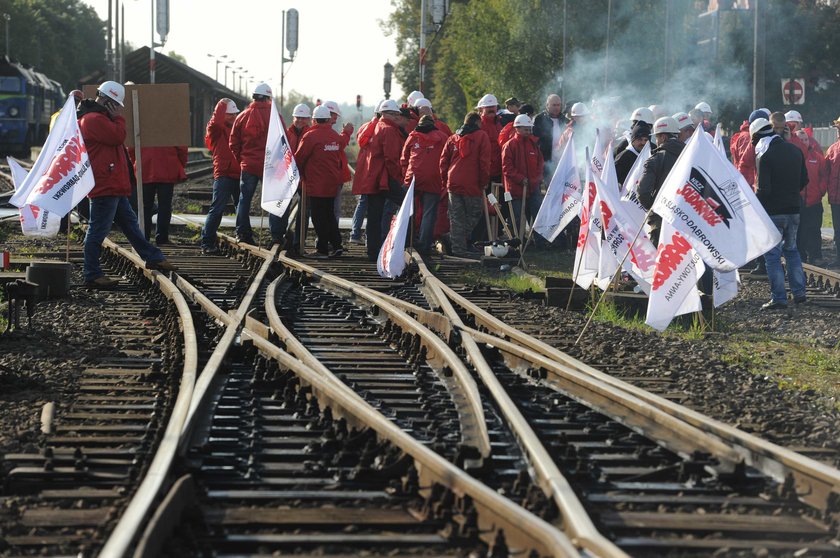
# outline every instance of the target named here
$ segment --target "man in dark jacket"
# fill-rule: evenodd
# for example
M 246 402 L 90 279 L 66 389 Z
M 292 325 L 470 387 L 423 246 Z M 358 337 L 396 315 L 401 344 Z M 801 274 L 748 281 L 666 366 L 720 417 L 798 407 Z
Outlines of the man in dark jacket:
M 644 164 L 644 170 L 639 183 L 637 194 L 642 205 L 649 210 L 652 206 L 661 187 L 686 144 L 678 140 L 679 128 L 676 121 L 673 117 L 667 116 L 659 119 L 655 122 L 653 130 L 657 145 L 652 155 Z M 661 225 L 661 217 L 652 212 L 648 220 L 651 227 L 650 239 L 657 246 Z
M 764 255 L 772 299 L 761 307 L 766 310 L 787 308 L 787 296 L 785 286 L 785 272 L 781 264 L 782 253 L 785 258 L 790 289 L 796 304 L 806 302 L 805 278 L 796 242 L 800 216 L 800 191 L 808 184 L 808 175 L 804 157 L 797 147 L 776 135 L 768 119 L 758 118 L 749 127 L 756 153 L 757 185 L 756 196 L 781 234 L 783 241 Z
M 546 98 L 545 111 L 537 115 L 534 120 L 533 134 L 538 138 L 538 143 L 545 162 L 544 175 L 544 182 L 549 183 L 561 153 L 555 153 L 559 144 L 560 138 L 566 125 L 566 120 L 563 116 L 563 103 L 560 97 L 554 93 Z
M 619 184 L 623 184 L 626 178 L 644 146 L 650 139 L 650 127 L 644 124 L 636 124 L 631 131 L 631 140 L 627 147 L 615 157 L 615 168 Z

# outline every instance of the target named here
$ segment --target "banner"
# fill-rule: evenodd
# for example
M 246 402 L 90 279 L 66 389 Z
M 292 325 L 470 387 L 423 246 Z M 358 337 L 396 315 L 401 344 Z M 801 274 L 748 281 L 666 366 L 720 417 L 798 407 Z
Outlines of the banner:
M 600 264 L 601 238 L 601 227 L 598 194 L 591 163 L 586 164 L 586 183 L 583 193 L 583 202 L 580 216 L 581 220 L 573 270 L 575 282 L 583 288 L 588 289 L 598 275 Z M 589 157 L 587 152 L 587 162 Z
M 274 102 L 272 100 L 268 132 L 267 136 L 261 198 L 261 208 L 274 215 L 280 217 L 286 212 L 297 190 L 300 180 L 300 174 Z
M 663 184 L 652 209 L 665 221 L 673 225 L 701 256 L 706 264 L 719 271 L 733 271 L 770 250 L 781 242 L 781 236 L 743 177 L 709 140 L 702 127 L 698 127 Z
M 392 218 L 390 229 L 384 241 L 377 259 L 377 271 L 381 277 L 393 279 L 401 275 L 405 267 L 405 259 L 404 254 L 409 223 L 413 212 L 414 190 L 414 178 L 411 183 L 405 195 L 398 214 Z
M 723 135 L 721 122 L 716 124 L 715 133 L 713 137 L 713 143 L 714 147 L 718 149 L 722 155 L 726 158 L 726 152 L 725 147 L 723 143 Z
M 75 100 L 71 95 L 61 110 L 33 167 L 11 199 L 11 203 L 21 208 L 30 205 L 54 213 L 60 218 L 67 214 L 92 190 L 95 185 L 89 157 L 84 141 L 79 130 L 75 107 Z
M 59 231 L 61 220 L 59 216 L 35 206 L 27 205 L 19 209 L 22 232 L 24 236 L 53 237 L 57 235 Z M 7 161 L 10 168 L 14 188 L 17 190 L 19 186 L 23 184 L 28 174 L 26 170 L 13 158 L 7 156 Z
M 644 172 L 644 165 L 651 155 L 651 151 L 650 142 L 647 142 L 638 156 L 625 179 L 621 189 L 621 200 L 625 202 L 626 208 L 629 215 L 637 222 L 643 222 L 648 211 L 642 206 L 637 194 L 638 185 Z
M 534 221 L 533 230 L 552 243 L 572 220 L 580 214 L 581 207 L 582 187 L 576 161 L 574 141 L 567 142 L 548 187 L 545 197 Z
M 645 323 L 659 331 L 664 331 L 675 316 L 701 310 L 701 301 L 697 283 L 704 272 L 705 267 L 699 254 L 694 250 L 689 242 L 667 222 L 663 221 L 659 242 L 654 273 L 654 278 L 651 289 Z
M 714 306 L 718 307 L 733 299 L 737 295 L 740 283 L 739 271 L 735 270 L 730 272 L 723 272 L 713 271 L 713 298 Z

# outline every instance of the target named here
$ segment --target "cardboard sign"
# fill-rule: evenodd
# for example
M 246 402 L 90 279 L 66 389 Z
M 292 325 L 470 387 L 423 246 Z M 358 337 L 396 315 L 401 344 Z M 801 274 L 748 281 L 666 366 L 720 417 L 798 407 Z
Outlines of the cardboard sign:
M 134 146 L 134 124 L 132 98 L 132 91 L 138 91 L 140 122 L 140 142 L 143 147 L 186 146 L 191 145 L 189 97 L 189 84 L 139 84 L 126 86 L 123 115 L 126 120 L 127 132 L 125 146 Z M 83 90 L 85 98 L 96 98 L 98 85 L 86 85 Z

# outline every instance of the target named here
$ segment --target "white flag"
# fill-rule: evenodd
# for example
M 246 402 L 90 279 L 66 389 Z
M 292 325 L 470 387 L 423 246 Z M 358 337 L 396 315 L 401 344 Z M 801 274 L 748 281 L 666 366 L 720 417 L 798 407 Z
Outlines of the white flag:
M 699 126 L 666 179 L 652 208 L 664 221 L 672 224 L 699 253 L 707 265 L 720 271 L 732 271 L 769 251 L 781 241 L 781 236 L 743 177 L 709 140 Z
M 637 221 L 644 221 L 647 211 L 642 205 L 637 194 L 638 186 L 644 171 L 644 163 L 651 157 L 651 152 L 650 141 L 646 143 L 630 170 L 622 186 L 621 193 L 621 197 L 622 201 L 628 202 L 628 211 Z
M 622 269 L 628 272 L 637 282 L 644 292 L 649 293 L 653 278 L 656 255 L 656 249 L 645 232 L 640 230 L 643 226 L 643 219 L 637 219 L 628 212 L 631 204 L 620 199 L 616 173 L 613 158 L 606 158 L 602 182 L 595 177 L 600 205 L 600 216 L 605 238 L 601 255 L 601 278 L 609 280 L 616 273 L 619 263 L 623 261 Z M 604 277 L 603 273 L 608 273 L 609 277 Z
M 723 272 L 713 271 L 713 294 L 714 306 L 718 307 L 732 299 L 737 295 L 740 282 L 740 278 L 738 270 L 728 272 Z
M 64 105 L 32 169 L 10 200 L 12 204 L 21 207 L 31 205 L 55 214 L 60 218 L 70 212 L 93 188 L 95 184 L 87 150 L 79 129 L 75 107 L 75 99 L 71 96 Z
M 411 183 L 405 195 L 398 214 L 392 218 L 390 229 L 384 241 L 377 259 L 377 269 L 380 276 L 393 279 L 401 275 L 405 267 L 405 259 L 404 254 L 409 223 L 413 214 L 414 178 Z
M 27 205 L 19 209 L 23 236 L 52 237 L 57 235 L 60 227 L 61 219 L 58 215 L 39 208 L 35 206 Z M 27 172 L 14 158 L 6 157 L 11 171 L 12 179 L 14 188 L 17 189 L 23 184 L 27 176 Z
M 598 275 L 600 265 L 601 227 L 598 195 L 591 164 L 587 163 L 586 168 L 586 182 L 583 193 L 583 202 L 580 216 L 581 220 L 573 270 L 575 282 L 583 288 L 588 289 Z
M 669 224 L 663 221 L 660 235 L 654 279 L 650 293 L 646 319 L 646 324 L 660 331 L 664 331 L 675 316 L 701 310 L 700 294 L 697 288 L 697 282 L 705 271 L 705 267 L 700 256 L 686 239 Z
M 582 187 L 576 161 L 574 142 L 569 140 L 566 145 L 550 182 L 544 199 L 533 224 L 534 231 L 552 243 L 571 221 L 580 214 L 581 207 Z
M 262 186 L 261 203 L 261 208 L 270 213 L 279 217 L 285 213 L 298 187 L 300 180 L 300 174 L 274 102 L 272 101 L 266 145 Z
M 723 140 L 722 127 L 721 123 L 717 123 L 713 140 L 713 144 L 721 153 L 725 158 L 726 156 L 725 146 L 723 144 Z

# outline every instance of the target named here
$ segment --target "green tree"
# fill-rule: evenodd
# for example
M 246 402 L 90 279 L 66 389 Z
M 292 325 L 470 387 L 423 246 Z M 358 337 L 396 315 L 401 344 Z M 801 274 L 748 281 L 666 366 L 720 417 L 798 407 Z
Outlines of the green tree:
M 9 37 L 11 57 L 15 60 L 31 65 L 49 77 L 61 83 L 65 90 L 75 88 L 80 78 L 104 67 L 105 35 L 105 23 L 99 19 L 94 9 L 79 0 L 0 0 L 0 13 L 10 14 Z M 5 45 L 5 39 L 0 45 Z

